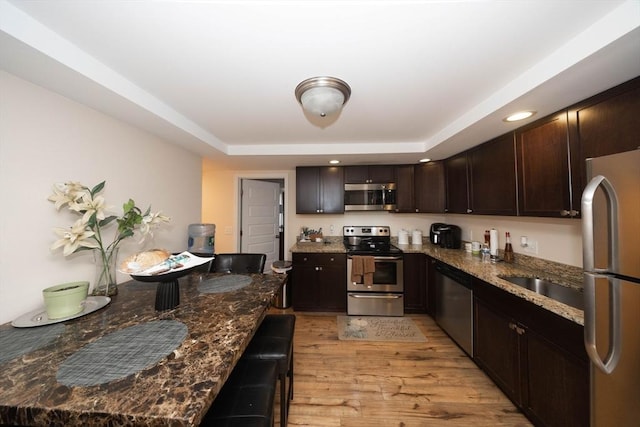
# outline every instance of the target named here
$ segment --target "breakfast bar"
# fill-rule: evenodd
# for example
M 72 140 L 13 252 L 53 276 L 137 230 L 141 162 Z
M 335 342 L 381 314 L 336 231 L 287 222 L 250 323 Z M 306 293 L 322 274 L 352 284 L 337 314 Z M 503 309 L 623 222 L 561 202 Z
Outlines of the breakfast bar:
M 180 279 L 180 304 L 172 310 L 156 311 L 154 307 L 157 284 L 132 281 L 119 285 L 119 291 L 105 307 L 84 316 L 57 324 L 60 332 L 52 341 L 8 360 L 0 359 L 0 425 L 94 426 L 100 425 L 123 426 L 191 426 L 198 425 L 221 389 L 260 324 L 284 280 L 281 275 L 273 274 L 228 275 L 207 273 L 193 273 Z M 111 338 L 128 340 L 108 349 L 95 359 L 95 372 L 101 371 L 110 364 L 111 371 L 126 372 L 133 365 L 120 366 L 123 348 L 139 337 L 141 351 L 161 343 L 173 346 L 149 365 L 142 365 L 137 371 L 117 378 L 83 375 L 81 369 L 87 370 L 87 364 L 78 365 L 79 372 L 70 363 L 99 344 L 119 343 Z M 6 323 L 0 326 L 0 332 L 7 334 L 35 328 L 18 328 Z M 218 279 L 228 279 L 233 276 L 241 279 L 236 286 L 227 280 L 221 287 L 210 286 Z

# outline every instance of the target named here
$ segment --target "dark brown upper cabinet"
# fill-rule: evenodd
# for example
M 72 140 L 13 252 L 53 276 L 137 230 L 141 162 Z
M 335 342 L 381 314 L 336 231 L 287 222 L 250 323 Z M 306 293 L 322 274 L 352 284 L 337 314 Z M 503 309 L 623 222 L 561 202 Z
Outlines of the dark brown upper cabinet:
M 517 215 L 517 192 L 515 147 L 514 132 L 496 138 L 469 151 L 467 156 L 470 176 L 469 185 L 470 211 L 474 214 L 497 215 Z
M 339 167 L 296 167 L 296 214 L 313 214 L 344 213 L 344 181 L 343 168 Z
M 579 148 L 578 167 L 573 168 L 572 178 L 581 184 L 581 189 L 586 186 L 585 160 L 589 158 L 598 157 L 633 150 L 640 147 L 640 77 L 638 77 L 579 103 L 569 108 L 569 121 L 570 137 Z
M 386 165 L 362 165 L 358 166 L 344 166 L 344 173 L 345 183 L 349 184 L 372 183 L 396 183 L 395 174 L 395 167 Z
M 434 161 L 414 166 L 414 182 L 415 212 L 422 213 L 443 213 L 445 209 L 445 186 L 444 163 L 441 161 Z
M 396 208 L 394 212 L 401 213 L 408 213 L 415 212 L 414 179 L 414 165 L 402 165 L 394 167 L 397 180 Z
M 472 213 L 469 202 L 468 164 L 467 151 L 449 158 L 444 161 L 446 182 L 446 205 L 445 212 L 450 213 Z
M 567 113 L 563 111 L 536 121 L 516 131 L 516 143 L 518 178 L 518 202 L 520 215 L 527 216 L 554 217 L 574 217 L 579 215 L 579 184 L 572 181 L 570 173 L 571 155 L 575 156 L 576 150 L 571 149 L 568 136 Z M 572 195 L 577 195 L 577 200 L 572 200 Z

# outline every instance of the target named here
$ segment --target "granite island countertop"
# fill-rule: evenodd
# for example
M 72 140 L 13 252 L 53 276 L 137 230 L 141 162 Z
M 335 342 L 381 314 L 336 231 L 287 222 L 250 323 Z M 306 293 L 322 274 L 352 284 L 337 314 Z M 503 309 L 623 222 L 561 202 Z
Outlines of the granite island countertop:
M 392 238 L 392 243 L 407 253 L 422 253 L 459 269 L 483 281 L 506 291 L 576 323 L 583 325 L 583 311 L 516 285 L 499 276 L 509 276 L 540 277 L 582 292 L 582 270 L 577 267 L 561 264 L 515 253 L 515 262 L 510 264 L 501 261 L 496 263 L 483 263 L 480 256 L 466 252 L 462 249 L 445 249 L 430 243 L 427 239 L 423 239 L 423 245 L 403 245 L 397 244 L 397 238 Z M 346 253 L 341 236 L 327 239 L 321 243 L 312 242 L 306 243 L 297 243 L 290 248 L 290 252 L 309 253 Z
M 0 364 L 0 424 L 16 425 L 81 426 L 109 425 L 114 426 L 189 426 L 198 425 L 245 349 L 283 282 L 285 276 L 250 274 L 250 283 L 241 289 L 218 293 L 201 293 L 197 287 L 202 280 L 221 276 L 217 274 L 193 274 L 180 279 L 180 304 L 174 309 L 157 312 L 154 306 L 157 284 L 132 281 L 119 285 L 119 292 L 106 307 L 82 317 L 64 322 L 63 332 L 51 343 Z M 145 324 L 161 320 L 179 321 L 187 327 L 186 338 L 167 356 L 156 363 L 128 376 L 98 385 L 84 386 L 67 386 L 57 381 L 58 368 L 72 355 L 103 337 L 131 326 Z M 9 333 L 18 330 L 36 328 L 13 328 L 10 324 L 0 325 L 0 330 Z

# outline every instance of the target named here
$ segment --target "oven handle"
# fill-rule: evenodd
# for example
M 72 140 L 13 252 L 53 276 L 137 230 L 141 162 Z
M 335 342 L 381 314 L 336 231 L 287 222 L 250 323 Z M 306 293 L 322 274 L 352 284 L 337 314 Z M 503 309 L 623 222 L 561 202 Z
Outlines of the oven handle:
M 349 294 L 349 297 L 355 298 L 376 299 L 398 299 L 402 297 L 401 295 L 371 295 L 353 294 Z
M 404 258 L 401 256 L 374 256 L 374 261 L 391 260 L 401 260 Z M 348 259 L 352 259 L 352 255 L 350 255 L 349 254 Z

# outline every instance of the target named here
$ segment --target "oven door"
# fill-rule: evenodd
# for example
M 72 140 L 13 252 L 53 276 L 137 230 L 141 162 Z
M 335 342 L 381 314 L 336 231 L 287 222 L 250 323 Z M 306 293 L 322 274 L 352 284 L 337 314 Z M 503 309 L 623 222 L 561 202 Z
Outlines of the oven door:
M 402 256 L 374 256 L 375 266 L 375 270 L 373 274 L 373 285 L 365 285 L 363 279 L 356 283 L 352 279 L 352 257 L 348 255 L 347 262 L 347 292 L 386 292 L 403 293 L 404 289 L 403 284 L 403 261 Z

